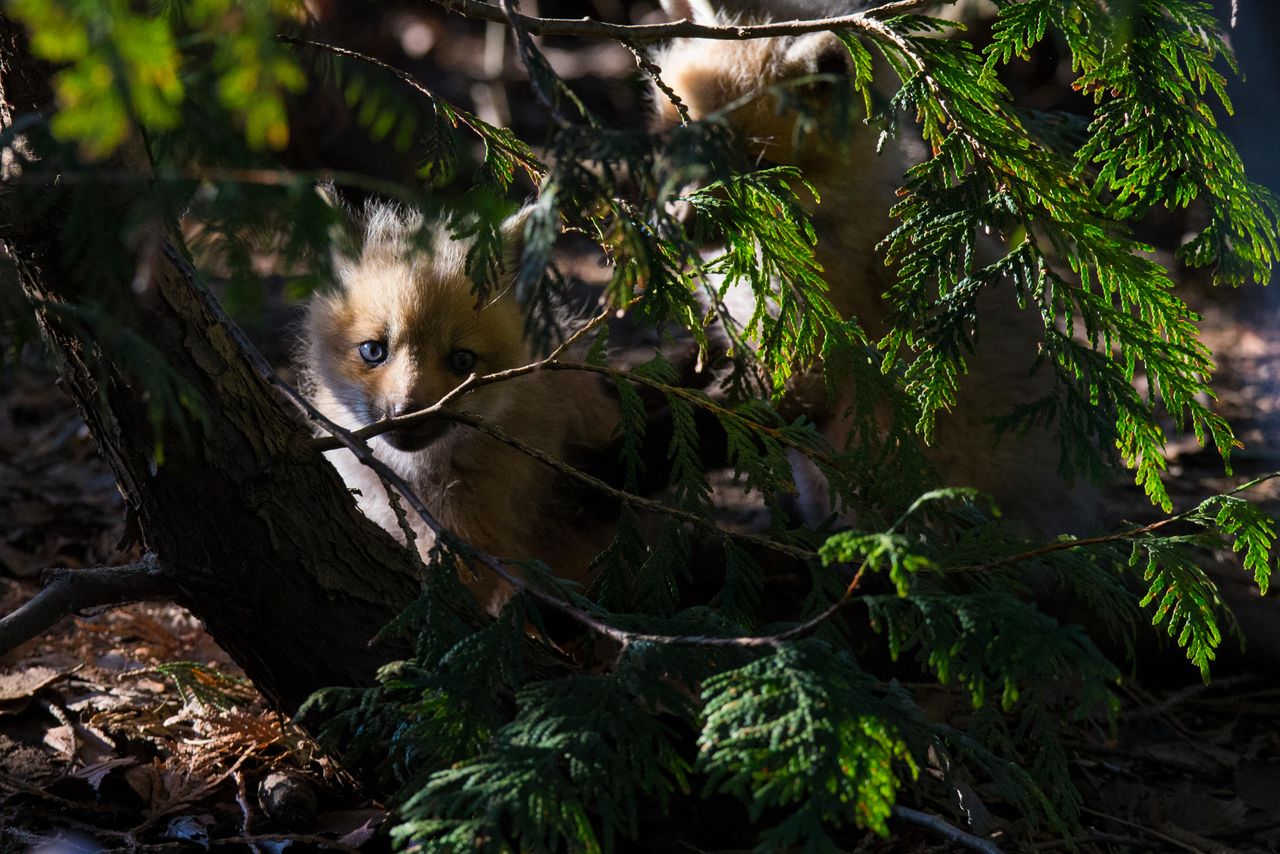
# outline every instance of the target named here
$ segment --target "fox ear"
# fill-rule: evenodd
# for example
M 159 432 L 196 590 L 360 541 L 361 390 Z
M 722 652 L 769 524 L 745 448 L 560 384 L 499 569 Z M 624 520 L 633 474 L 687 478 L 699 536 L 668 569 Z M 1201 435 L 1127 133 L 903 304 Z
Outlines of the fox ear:
M 333 214 L 328 227 L 328 244 L 331 267 L 337 279 L 342 280 L 341 271 L 349 265 L 352 259 L 359 256 L 360 237 L 354 214 L 351 208 L 341 196 L 333 183 L 326 182 L 316 185 L 315 190 L 320 199 L 331 209 Z
M 503 269 L 506 274 L 513 275 L 519 271 L 521 260 L 526 244 L 526 225 L 533 210 L 533 205 L 526 205 L 502 222 L 500 229 L 502 239 L 503 259 Z
M 325 182 L 315 185 L 315 192 L 329 207 L 346 211 L 346 207 L 338 194 L 336 186 L 331 182 Z

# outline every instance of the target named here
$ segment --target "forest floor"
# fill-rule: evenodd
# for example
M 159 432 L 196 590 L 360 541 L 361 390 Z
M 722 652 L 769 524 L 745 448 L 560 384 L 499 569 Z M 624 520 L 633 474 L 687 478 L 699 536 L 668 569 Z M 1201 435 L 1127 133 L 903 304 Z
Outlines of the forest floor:
M 0 851 L 315 850 L 384 850 L 389 814 L 367 798 L 304 734 L 267 706 L 191 615 L 174 605 L 141 604 L 65 619 L 51 631 L 0 658 Z M 1063 736 L 1083 799 L 1081 851 L 1280 852 L 1280 661 L 1280 606 L 1259 597 L 1230 553 L 1205 557 L 1252 638 L 1248 657 L 1224 647 L 1208 685 L 1178 653 L 1149 645 L 1116 691 L 1121 705 L 1114 719 L 1079 721 Z M 118 550 L 124 511 L 111 474 L 47 366 L 28 364 L 0 373 L 0 614 L 7 613 L 38 591 L 43 569 L 126 563 L 137 555 Z M 1167 483 L 1179 509 L 1280 467 L 1280 303 L 1235 297 L 1202 304 L 1204 338 L 1218 360 L 1219 407 L 1244 442 L 1231 477 L 1216 456 L 1182 435 L 1170 442 Z M 537 138 L 547 119 L 518 73 L 509 91 L 480 81 L 491 74 L 482 38 L 451 30 L 413 71 L 444 96 L 473 105 L 490 121 L 518 126 L 524 138 Z M 617 45 L 592 53 L 552 53 L 552 57 L 597 108 L 641 123 L 647 110 L 631 56 Z M 936 852 L 966 849 L 933 832 L 895 819 L 890 840 L 869 837 L 856 847 L 864 852 Z M 977 781 L 967 815 L 919 804 L 977 832 L 1007 826 L 1012 812 Z M 1103 516 L 1115 527 L 1160 516 L 1130 482 L 1109 489 Z M 390 54 L 382 43 L 395 30 L 370 21 L 338 20 L 333 26 L 375 56 Z M 395 161 L 353 146 L 348 162 L 317 158 L 315 165 L 362 169 Z M 1045 833 L 1030 843 L 1000 842 L 1002 850 L 1070 851 L 1072 844 Z M 634 845 L 636 851 L 712 852 L 724 847 L 686 842 Z M 1280 479 L 1263 484 L 1251 495 L 1280 514 Z M 314 110 L 315 133 L 298 133 L 300 140 L 325 139 L 334 121 L 329 112 Z M 363 5 L 333 4 L 336 11 L 364 11 Z M 719 497 L 730 505 L 740 496 L 726 488 Z M 689 837 L 716 836 L 721 827 Z M 958 708 L 951 697 L 936 707 Z
M 191 616 L 174 605 L 139 604 L 67 620 L 0 659 L 0 851 L 198 850 L 227 846 L 260 850 L 383 850 L 388 813 L 367 799 L 311 741 L 265 704 Z M 1280 610 L 1253 595 L 1233 555 L 1208 558 L 1252 633 L 1250 657 L 1225 650 L 1208 685 L 1173 652 L 1149 652 L 1117 690 L 1123 705 L 1113 722 L 1081 721 L 1066 738 L 1076 784 L 1084 795 L 1084 851 L 1280 851 L 1280 733 L 1273 724 L 1280 709 Z M 109 470 L 48 370 L 29 365 L 5 374 L 0 389 L 0 582 L 0 613 L 7 613 L 38 590 L 44 568 L 124 563 L 134 555 L 117 551 L 124 511 Z M 1219 405 L 1245 443 L 1229 478 L 1214 454 L 1181 437 L 1171 443 L 1168 486 L 1181 506 L 1280 467 L 1280 338 L 1273 329 L 1276 309 L 1238 301 L 1204 306 L 1204 336 L 1219 360 Z M 963 850 L 918 827 L 895 825 L 892 840 L 866 839 L 859 851 Z M 1158 516 L 1133 486 L 1118 485 L 1108 493 L 1106 518 L 1142 522 Z M 970 826 L 999 828 L 1003 806 L 981 796 Z M 1280 481 L 1270 481 L 1253 494 L 1273 511 L 1280 510 Z M 1004 850 L 1069 850 L 1066 842 L 1046 836 L 1032 849 L 1010 843 Z M 673 850 L 639 845 L 636 850 Z

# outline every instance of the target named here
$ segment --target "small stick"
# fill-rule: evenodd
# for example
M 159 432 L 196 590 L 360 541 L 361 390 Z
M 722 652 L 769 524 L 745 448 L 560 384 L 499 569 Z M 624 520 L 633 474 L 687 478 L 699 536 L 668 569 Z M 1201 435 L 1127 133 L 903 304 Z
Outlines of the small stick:
M 990 841 L 962 830 L 938 816 L 906 807 L 895 805 L 892 809 L 892 816 L 930 830 L 959 845 L 984 854 L 1002 854 L 1001 849 Z
M 0 620 L 0 655 L 46 631 L 63 618 L 87 609 L 122 605 L 130 602 L 173 599 L 177 589 L 161 569 L 157 557 L 149 554 L 137 563 L 115 567 L 100 567 L 84 569 L 54 568 L 45 571 L 43 575 L 45 587 L 31 599 Z

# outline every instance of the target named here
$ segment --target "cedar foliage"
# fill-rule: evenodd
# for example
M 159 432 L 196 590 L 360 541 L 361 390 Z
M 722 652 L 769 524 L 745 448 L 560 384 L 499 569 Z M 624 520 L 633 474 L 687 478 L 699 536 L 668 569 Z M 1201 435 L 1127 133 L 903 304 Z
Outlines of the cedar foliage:
M 974 340 L 977 296 L 999 284 L 1043 320 L 1042 362 L 1058 377 L 1051 395 L 1003 416 L 1003 429 L 1054 423 L 1066 472 L 1098 475 L 1102 448 L 1115 447 L 1156 506 L 1172 509 L 1162 481 L 1165 415 L 1228 458 L 1236 439 L 1210 405 L 1212 360 L 1166 270 L 1144 257 L 1130 224 L 1151 208 L 1204 203 L 1208 222 L 1178 253 L 1228 286 L 1267 279 L 1277 251 L 1276 201 L 1247 179 L 1212 110 L 1230 107 L 1220 66 L 1232 62 L 1206 5 L 1192 0 L 1132 0 L 1121 13 L 1097 0 L 1001 0 L 993 45 L 979 52 L 927 15 L 870 16 L 840 32 L 855 69 L 835 98 L 848 133 L 891 132 L 900 116 L 914 121 L 933 154 L 907 172 L 884 252 L 900 273 L 888 296 L 894 320 L 880 341 L 830 306 L 802 204 L 803 176 L 788 168 L 743 169 L 717 116 L 657 135 L 605 127 L 555 74 L 530 38 L 520 38 L 521 56 L 556 122 L 545 155 L 388 67 L 276 34 L 305 32 L 301 8 L 290 2 L 208 0 L 140 6 L 115 0 L 12 0 L 7 11 L 27 26 L 35 54 L 58 64 L 56 112 L 16 126 L 41 142 L 46 159 L 21 164 L 29 184 L 54 175 L 114 186 L 95 164 L 134 129 L 144 130 L 156 177 L 129 222 L 103 229 L 91 209 L 67 212 L 66 253 L 127 283 L 148 218 L 182 210 L 204 227 L 192 237 L 194 256 L 229 279 L 225 297 L 245 310 L 255 303 L 257 235 L 272 234 L 298 293 L 327 279 L 324 246 L 338 218 L 312 191 L 316 176 L 278 169 L 272 154 L 289 140 L 287 95 L 308 86 L 337 86 L 372 139 L 389 139 L 421 157 L 420 187 L 390 186 L 353 174 L 338 181 L 418 206 L 475 242 L 467 266 L 479 290 L 493 285 L 503 255 L 498 226 L 527 177 L 538 189 L 517 281 L 531 308 L 531 330 L 553 341 L 559 278 L 549 269 L 555 237 L 567 226 L 592 236 L 614 263 L 604 299 L 642 324 L 683 329 L 704 349 L 707 304 L 735 343 L 725 367 L 727 402 L 684 387 L 662 356 L 629 370 L 609 366 L 603 330 L 586 360 L 614 378 L 623 406 L 621 456 L 628 490 L 642 482 L 643 390 L 670 405 L 670 506 L 709 521 L 696 528 L 671 517 L 650 536 L 629 506 L 592 591 L 563 589 L 542 566 L 523 567 L 540 597 L 523 592 L 482 629 L 455 571 L 472 553 L 455 539 L 432 552 L 418 603 L 386 630 L 411 639 L 415 658 L 386 665 L 376 686 L 325 690 L 302 709 L 346 760 L 396 795 L 398 846 L 424 850 L 608 850 L 643 833 L 644 812 L 722 794 L 743 804 L 760 849 L 834 850 L 849 826 L 882 833 L 899 796 L 946 801 L 957 766 L 1039 825 L 1070 833 L 1080 806 L 1058 738 L 1061 722 L 1110 710 L 1118 671 L 1084 630 L 1043 614 L 1026 588 L 1029 571 L 1076 593 L 1124 639 L 1145 617 L 1174 638 L 1204 675 L 1231 624 L 1212 581 L 1196 563 L 1197 549 L 1229 543 L 1264 590 L 1272 569 L 1275 523 L 1238 495 L 1212 496 L 1165 527 L 1044 549 L 1018 539 L 984 514 L 981 499 L 964 489 L 930 490 L 909 434 L 929 439 L 936 413 L 952 404 Z M 762 565 L 736 534 L 714 529 L 713 494 L 699 459 L 698 410 L 720 422 L 738 478 L 767 502 L 773 541 L 802 556 L 810 590 L 791 619 L 762 625 Z M 125 322 L 130 293 L 105 290 L 92 302 L 64 308 L 153 395 L 156 420 L 181 423 L 202 409 Z M 1070 48 L 1076 87 L 1096 104 L 1088 125 L 1021 110 L 999 82 L 998 69 L 1050 37 Z M 591 670 L 541 680 L 523 666 L 525 627 L 541 625 L 553 596 L 615 631 L 598 645 Z M 773 407 L 789 379 L 821 361 L 831 382 L 853 382 L 858 426 L 846 451 L 831 449 L 804 419 L 788 422 Z M 959 728 L 929 720 L 905 687 L 861 667 L 849 625 L 868 619 L 889 657 L 970 698 L 975 713 Z M 799 529 L 777 497 L 791 489 L 788 451 L 810 455 L 845 505 L 857 509 L 861 531 Z M 684 597 L 694 545 L 710 531 L 725 564 L 723 587 L 701 605 Z M 750 286 L 761 308 L 740 327 L 718 308 L 725 287 Z M 885 104 L 871 96 L 873 54 L 886 59 L 898 94 Z M 973 247 L 987 231 L 1002 236 L 1006 254 L 983 265 Z M 887 437 L 873 409 L 887 388 L 897 416 Z M 692 229 L 673 213 L 678 201 L 698 211 Z M 725 242 L 721 256 L 699 255 L 710 241 Z

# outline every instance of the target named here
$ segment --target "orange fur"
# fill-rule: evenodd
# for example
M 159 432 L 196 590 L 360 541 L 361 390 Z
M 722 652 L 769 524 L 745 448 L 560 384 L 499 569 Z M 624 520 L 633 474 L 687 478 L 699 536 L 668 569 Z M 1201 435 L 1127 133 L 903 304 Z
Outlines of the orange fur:
M 336 259 L 340 288 L 314 297 L 307 315 L 306 367 L 313 401 L 324 414 L 350 430 L 434 403 L 464 380 L 467 372 L 486 374 L 529 364 L 537 358 L 524 333 L 524 312 L 507 287 L 480 306 L 463 266 L 468 246 L 439 231 L 429 252 L 411 248 L 422 219 L 387 206 L 367 208 L 364 246 L 358 257 Z M 483 551 L 511 560 L 541 559 L 563 578 L 586 584 L 590 560 L 612 539 L 613 523 L 601 515 L 592 515 L 562 494 L 555 472 L 521 452 L 465 426 L 438 419 L 402 437 L 385 433 L 370 442 L 376 455 L 409 481 L 432 513 L 455 534 Z M 608 443 L 617 426 L 617 406 L 593 374 L 537 372 L 480 388 L 459 398 L 453 407 L 482 419 L 562 460 L 577 446 L 598 447 Z M 402 536 L 379 479 L 345 450 L 328 455 L 349 486 L 359 492 L 359 508 L 389 532 Z M 463 580 L 491 614 L 510 597 L 510 587 L 483 568 L 464 573 Z M 385 342 L 387 357 L 381 364 L 368 365 L 358 349 L 366 341 Z M 429 530 L 410 513 L 419 551 L 425 557 L 435 541 Z M 449 355 L 461 350 L 475 354 L 475 366 L 462 373 L 450 368 Z M 517 237 L 520 220 L 507 223 L 508 247 Z
M 882 296 L 894 279 L 876 248 L 891 227 L 889 212 L 906 166 L 924 154 L 904 133 L 879 153 L 875 129 L 855 128 L 851 139 L 835 140 L 835 128 L 822 126 L 796 144 L 796 113 L 783 109 L 770 87 L 849 62 L 846 48 L 828 32 L 747 41 L 677 40 L 654 58 L 668 84 L 686 104 L 693 119 L 724 113 L 741 151 L 752 160 L 799 167 L 822 199 L 810 211 L 817 236 L 816 257 L 824 269 L 833 304 L 847 316 L 855 316 L 873 338 L 882 334 L 887 311 Z M 1045 429 L 1003 438 L 998 446 L 987 419 L 1045 394 L 1053 380 L 1047 368 L 1029 376 L 1041 333 L 1037 313 L 1017 308 L 1008 288 L 989 289 L 979 300 L 979 322 L 984 336 L 961 382 L 958 407 L 940 415 L 930 458 L 946 484 L 973 486 L 990 493 L 1010 515 L 1035 532 L 1049 535 L 1090 526 L 1097 492 L 1085 484 L 1075 488 L 1056 479 L 1057 444 Z M 802 0 L 716 2 L 712 0 L 662 0 L 672 19 L 687 17 L 706 24 L 745 23 L 840 14 L 857 9 L 862 3 L 807 3 Z M 853 399 L 849 388 L 832 401 L 802 400 L 822 384 L 804 380 L 791 391 L 791 400 L 812 414 L 826 436 L 837 448 L 846 445 L 850 421 L 843 415 Z M 792 460 L 806 518 L 814 522 L 828 515 L 826 482 L 810 461 Z M 741 319 L 751 316 L 754 298 L 744 286 L 724 300 L 730 311 Z M 664 94 L 654 91 L 656 127 L 671 127 L 679 118 Z M 875 83 L 884 84 L 892 72 L 877 66 Z M 979 247 L 985 255 L 1000 252 L 999 246 Z M 821 99 L 819 87 L 801 95 Z M 827 115 L 818 102 L 816 115 Z

